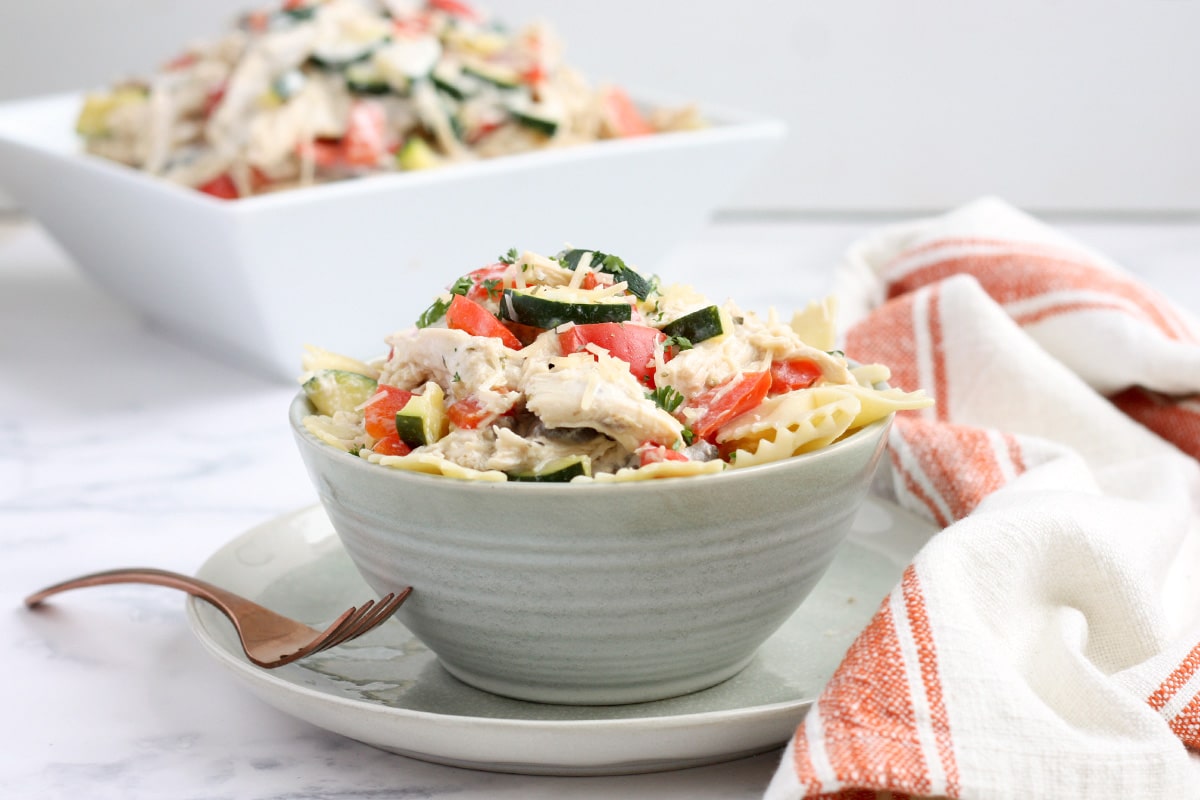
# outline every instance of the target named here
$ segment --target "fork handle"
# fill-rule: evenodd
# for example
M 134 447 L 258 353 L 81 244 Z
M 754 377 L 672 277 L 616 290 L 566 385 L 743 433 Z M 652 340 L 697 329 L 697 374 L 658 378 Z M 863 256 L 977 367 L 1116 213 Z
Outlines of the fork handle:
M 116 569 L 87 574 L 51 585 L 26 597 L 24 603 L 29 608 L 35 608 L 52 595 L 72 589 L 111 584 L 131 583 L 156 585 L 177 589 L 210 602 L 224 612 L 227 616 L 235 612 L 237 607 L 245 605 L 247 601 L 201 579 L 163 569 L 138 567 Z

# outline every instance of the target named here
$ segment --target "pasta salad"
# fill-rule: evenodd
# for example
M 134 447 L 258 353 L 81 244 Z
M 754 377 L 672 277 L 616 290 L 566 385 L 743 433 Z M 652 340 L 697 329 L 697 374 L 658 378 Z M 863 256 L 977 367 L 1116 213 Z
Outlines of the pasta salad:
M 414 326 L 386 337 L 389 354 L 371 364 L 310 346 L 303 358 L 302 388 L 316 411 L 304 419 L 305 428 L 324 443 L 386 467 L 471 479 L 502 481 L 620 481 L 708 474 L 770 462 L 817 450 L 895 411 L 927 407 L 933 401 L 922 392 L 876 387 L 890 377 L 885 365 L 854 365 L 834 348 L 833 301 L 814 303 L 785 322 L 772 310 L 763 318 L 730 302 L 717 306 L 686 285 L 663 285 L 631 268 L 620 257 L 595 250 L 567 249 L 552 257 L 513 249 L 494 263 L 463 275 L 421 315 Z
M 88 151 L 228 200 L 279 189 L 384 172 L 427 169 L 451 163 L 594 141 L 702 127 L 695 108 L 642 110 L 617 86 L 594 87 L 564 62 L 562 44 L 543 22 L 510 31 L 461 0 L 285 0 L 274 10 L 247 14 L 222 38 L 193 45 L 149 79 L 125 82 L 87 97 L 75 125 Z

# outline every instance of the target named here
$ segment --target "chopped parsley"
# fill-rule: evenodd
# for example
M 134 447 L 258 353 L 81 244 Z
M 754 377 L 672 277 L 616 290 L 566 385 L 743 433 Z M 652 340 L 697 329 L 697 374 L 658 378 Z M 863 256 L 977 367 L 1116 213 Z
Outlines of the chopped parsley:
M 453 375 L 451 380 L 456 383 L 461 381 L 462 380 L 460 374 L 456 371 Z
M 500 256 L 498 260 L 502 263 L 510 265 L 516 262 L 520 257 L 517 250 L 514 246 L 505 253 Z
M 691 428 L 685 426 L 680 434 L 684 443 L 689 446 L 695 441 L 695 435 Z
M 661 408 L 671 414 L 682 405 L 685 399 L 683 395 L 672 387 L 667 385 L 655 389 L 647 393 L 648 398 L 652 400 Z
M 485 279 L 480 285 L 484 288 L 489 299 L 494 299 L 500 296 L 502 289 L 502 279 Z
M 695 346 L 690 339 L 681 335 L 668 336 L 663 344 L 665 348 L 669 348 L 674 347 L 680 352 L 691 349 Z
M 419 316 L 416 322 L 416 328 L 426 328 L 442 319 L 445 315 L 450 305 L 452 298 L 438 298 L 423 312 Z M 465 296 L 476 283 L 468 276 L 461 276 L 450 288 L 450 294 Z
M 444 317 L 450 305 L 450 300 L 438 298 L 425 311 L 420 314 L 416 322 L 416 327 L 421 328 L 425 328 L 435 323 Z

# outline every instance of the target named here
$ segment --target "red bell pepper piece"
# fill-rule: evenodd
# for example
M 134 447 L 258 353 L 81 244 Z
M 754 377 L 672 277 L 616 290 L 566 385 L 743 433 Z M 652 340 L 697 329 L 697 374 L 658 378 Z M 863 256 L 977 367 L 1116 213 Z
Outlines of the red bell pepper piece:
M 487 300 L 498 300 L 502 291 L 502 280 L 510 265 L 499 262 L 470 272 L 467 277 L 474 283 L 465 296 L 470 300 L 481 303 Z
M 687 406 L 700 412 L 691 429 L 696 436 L 711 442 L 721 426 L 756 407 L 766 398 L 771 387 L 772 377 L 769 371 L 753 373 L 744 373 L 740 376 L 735 376 L 721 384 L 695 397 Z
M 522 348 L 520 340 L 483 306 L 461 295 L 454 295 L 446 314 L 448 328 L 464 331 L 472 335 L 498 338 L 506 347 L 517 350 Z
M 473 21 L 479 21 L 483 18 L 473 7 L 461 0 L 428 0 L 428 7 L 442 11 L 450 15 Z
M 381 104 L 374 102 L 358 100 L 351 105 L 347 130 L 341 141 L 342 157 L 345 163 L 354 166 L 376 166 L 388 151 L 386 127 L 386 114 Z
M 239 198 L 239 193 L 237 187 L 232 178 L 227 172 L 222 174 L 203 184 L 197 187 L 199 191 L 221 199 L 230 200 Z
M 593 323 L 574 326 L 559 333 L 559 341 L 563 354 L 585 351 L 588 344 L 594 344 L 608 351 L 610 355 L 627 363 L 632 374 L 643 384 L 653 386 L 655 367 L 655 351 L 667 337 L 660 331 L 651 327 L 628 323 Z
M 824 375 L 820 366 L 810 359 L 793 359 L 787 361 L 775 362 L 771 364 L 770 372 L 772 381 L 771 390 L 776 393 L 782 393 L 810 387 L 814 383 Z
M 616 87 L 608 87 L 602 95 L 602 106 L 604 115 L 609 125 L 619 137 L 629 137 L 653 134 L 656 130 L 643 115 L 626 92 Z
M 414 393 L 392 386 L 380 384 L 376 395 L 371 398 L 364 407 L 364 426 L 367 433 L 378 440 L 397 433 L 395 425 L 396 415 L 408 402 Z
M 649 464 L 667 461 L 674 461 L 685 462 L 690 460 L 684 453 L 665 446 L 656 444 L 648 441 L 644 443 L 637 449 L 640 459 L 640 466 L 644 467 Z
M 448 406 L 446 410 L 448 420 L 456 428 L 461 429 L 474 430 L 489 424 L 496 419 L 497 415 L 482 408 L 480 401 L 475 396 L 469 396 Z
M 378 440 L 374 445 L 372 449 L 375 453 L 383 455 L 400 456 L 406 455 L 411 452 L 411 448 L 401 440 L 398 433 L 392 433 Z

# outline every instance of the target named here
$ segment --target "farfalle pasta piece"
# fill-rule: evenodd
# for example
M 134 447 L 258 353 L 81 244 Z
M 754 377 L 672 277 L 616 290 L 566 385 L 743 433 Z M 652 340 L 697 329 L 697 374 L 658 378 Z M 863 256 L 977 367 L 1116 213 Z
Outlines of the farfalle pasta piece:
M 855 394 L 845 391 L 843 386 L 829 386 L 795 391 L 765 400 L 758 408 L 732 421 L 718 433 L 717 440 L 737 447 L 730 466 L 740 468 L 777 460 L 824 447 L 834 441 L 852 427 L 863 406 Z
M 303 423 L 306 430 L 323 442 L 344 452 L 355 452 L 362 442 L 362 421 L 360 416 L 340 412 L 332 416 L 311 415 L 304 418 Z
M 854 429 L 862 427 L 885 417 L 897 411 L 921 409 L 932 405 L 933 400 L 923 391 L 906 392 L 897 388 L 877 389 L 871 387 L 853 384 L 848 384 L 837 387 L 841 391 L 854 395 L 859 401 L 861 405 L 860 411 L 850 427 Z
M 590 478 L 577 478 L 572 482 L 580 482 L 591 480 L 598 482 L 626 482 L 678 477 L 686 477 L 720 473 L 727 467 L 720 459 L 711 461 L 665 461 L 648 464 L 639 468 L 622 468 L 613 473 L 598 473 Z
M 835 296 L 828 296 L 820 301 L 812 301 L 802 310 L 794 312 L 790 325 L 803 341 L 815 348 L 826 351 L 833 350 L 835 346 L 837 303 Z
M 391 468 L 461 479 L 500 482 L 508 480 L 508 476 L 503 472 L 493 470 L 481 471 L 462 466 L 435 453 L 412 453 L 402 456 L 381 455 L 370 451 L 363 451 L 360 455 L 371 463 Z

